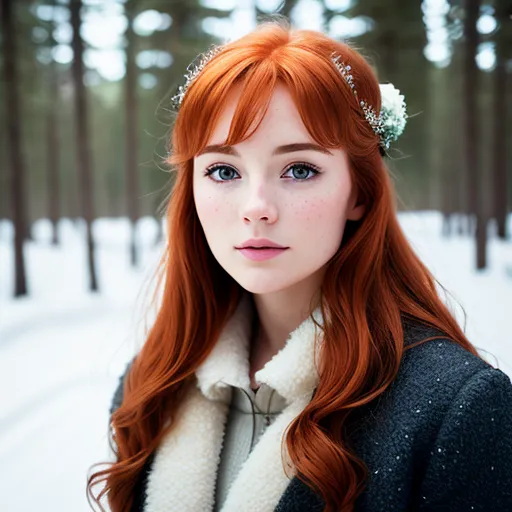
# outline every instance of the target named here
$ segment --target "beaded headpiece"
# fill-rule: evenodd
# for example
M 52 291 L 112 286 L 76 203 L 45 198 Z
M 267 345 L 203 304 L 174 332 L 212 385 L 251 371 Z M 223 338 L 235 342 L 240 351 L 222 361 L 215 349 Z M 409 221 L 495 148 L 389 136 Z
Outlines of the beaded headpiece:
M 381 109 L 379 115 L 371 105 L 368 105 L 367 101 L 359 98 L 353 79 L 350 65 L 346 65 L 340 60 L 340 56 L 333 52 L 331 55 L 331 59 L 342 76 L 351 89 L 358 102 L 361 109 L 367 121 L 376 135 L 380 137 L 380 144 L 384 149 L 389 149 L 390 143 L 397 140 L 404 130 L 407 118 L 404 97 L 392 84 L 379 84 L 381 95 Z
M 381 109 L 379 113 L 363 99 L 358 96 L 350 66 L 341 61 L 339 55 L 334 52 L 331 55 L 331 60 L 353 93 L 365 118 L 374 132 L 380 138 L 380 146 L 385 149 L 389 149 L 390 143 L 397 140 L 404 130 L 407 118 L 404 96 L 391 84 L 379 84 L 381 95 Z M 187 90 L 190 85 L 213 57 L 222 51 L 222 46 L 212 45 L 208 51 L 199 55 L 187 68 L 184 84 L 179 86 L 176 93 L 171 99 L 173 110 L 178 111 Z
M 171 104 L 175 111 L 179 110 L 180 105 L 187 90 L 190 85 L 195 79 L 210 60 L 222 50 L 222 46 L 218 46 L 212 45 L 206 52 L 198 55 L 194 61 L 187 66 L 187 72 L 184 76 L 186 81 L 183 85 L 179 85 L 176 94 L 171 99 Z

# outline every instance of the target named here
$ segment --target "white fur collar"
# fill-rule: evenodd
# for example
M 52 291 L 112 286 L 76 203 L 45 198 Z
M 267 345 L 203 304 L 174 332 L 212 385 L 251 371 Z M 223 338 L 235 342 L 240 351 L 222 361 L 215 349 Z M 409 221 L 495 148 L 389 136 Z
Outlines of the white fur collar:
M 167 512 L 171 510 L 190 512 L 213 511 L 217 470 L 233 385 L 249 389 L 249 353 L 250 333 L 253 313 L 249 294 L 244 294 L 235 312 L 226 325 L 216 345 L 207 359 L 196 372 L 197 386 L 190 389 L 177 412 L 173 429 L 162 441 L 156 453 L 148 480 L 144 512 Z M 254 376 L 258 382 L 268 384 L 286 399 L 287 405 L 258 441 L 233 483 L 221 512 L 273 512 L 291 479 L 285 474 L 281 456 L 281 446 L 285 429 L 310 401 L 318 382 L 318 373 L 314 363 L 315 337 L 321 335 L 309 317 L 289 335 L 286 345 Z M 293 466 L 284 454 L 289 476 L 293 476 Z M 315 320 L 322 324 L 321 312 L 318 308 L 314 313 Z

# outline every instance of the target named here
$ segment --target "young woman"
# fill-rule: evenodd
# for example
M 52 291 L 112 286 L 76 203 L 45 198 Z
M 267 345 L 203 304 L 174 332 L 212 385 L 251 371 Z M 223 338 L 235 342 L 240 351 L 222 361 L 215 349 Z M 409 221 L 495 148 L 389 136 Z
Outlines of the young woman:
M 264 23 L 241 39 L 210 51 L 190 71 L 174 100 L 178 111 L 172 135 L 170 163 L 178 173 L 168 208 L 168 244 L 162 264 L 163 292 L 158 315 L 142 348 L 122 377 L 113 401 L 111 421 L 115 462 L 90 477 L 88 490 L 101 481 L 106 485 L 95 499 L 96 504 L 106 495 L 113 512 L 213 511 L 232 512 L 351 511 L 469 511 L 512 510 L 512 385 L 508 376 L 482 359 L 438 296 L 434 279 L 412 250 L 397 222 L 392 185 L 383 157 L 406 123 L 403 99 L 391 85 L 381 86 L 364 58 L 347 45 L 314 31 L 294 30 L 280 20 Z

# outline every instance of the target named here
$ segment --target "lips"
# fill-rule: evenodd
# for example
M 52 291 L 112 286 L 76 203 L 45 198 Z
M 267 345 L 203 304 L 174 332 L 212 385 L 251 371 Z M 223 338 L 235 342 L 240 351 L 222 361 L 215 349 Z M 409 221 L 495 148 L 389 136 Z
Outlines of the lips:
M 251 239 L 247 240 L 239 246 L 234 247 L 237 249 L 284 249 L 289 248 L 280 245 L 268 239 L 262 238 L 260 239 Z
M 290 248 L 286 248 L 266 247 L 268 248 L 261 247 L 253 248 L 249 247 L 246 247 L 238 249 L 241 254 L 250 260 L 257 261 L 263 261 L 271 259 L 285 252 Z
M 283 249 L 285 248 L 270 246 L 244 246 L 240 248 L 243 249 L 254 249 L 258 250 L 267 249 Z

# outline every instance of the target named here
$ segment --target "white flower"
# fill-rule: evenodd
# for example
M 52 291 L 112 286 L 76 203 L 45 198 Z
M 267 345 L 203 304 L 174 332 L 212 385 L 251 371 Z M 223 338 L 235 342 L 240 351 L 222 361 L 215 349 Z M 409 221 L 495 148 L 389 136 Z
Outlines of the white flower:
M 400 94 L 399 90 L 395 88 L 393 84 L 379 84 L 382 99 L 381 114 L 384 130 L 384 140 L 387 147 L 390 141 L 395 141 L 401 135 L 405 128 L 407 116 L 404 95 Z
M 380 84 L 380 88 L 382 100 L 382 108 L 390 112 L 396 117 L 405 117 L 405 106 L 404 95 L 400 94 L 400 91 L 393 86 L 393 84 Z

